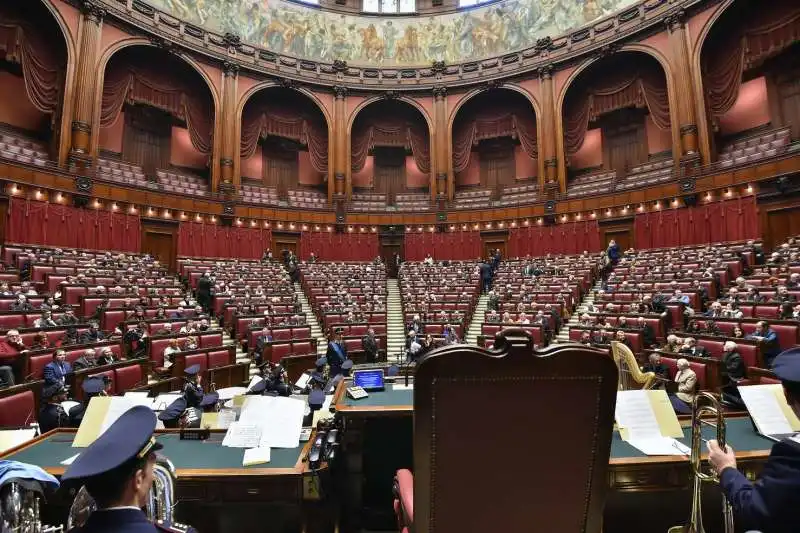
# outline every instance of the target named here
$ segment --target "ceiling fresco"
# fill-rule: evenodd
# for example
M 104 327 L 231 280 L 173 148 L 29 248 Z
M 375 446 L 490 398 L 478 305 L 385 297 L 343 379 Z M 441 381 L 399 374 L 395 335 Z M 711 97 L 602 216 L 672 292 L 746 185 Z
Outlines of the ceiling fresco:
M 325 11 L 317 7 L 307 7 L 283 0 L 149 0 L 150 4 L 181 19 L 220 33 L 234 33 L 246 42 L 275 52 L 313 61 L 330 62 L 342 60 L 355 64 L 383 66 L 422 66 L 437 61 L 456 63 L 491 57 L 533 46 L 540 37 L 556 36 L 635 4 L 637 0 L 507 0 L 482 7 L 434 16 L 355 16 Z

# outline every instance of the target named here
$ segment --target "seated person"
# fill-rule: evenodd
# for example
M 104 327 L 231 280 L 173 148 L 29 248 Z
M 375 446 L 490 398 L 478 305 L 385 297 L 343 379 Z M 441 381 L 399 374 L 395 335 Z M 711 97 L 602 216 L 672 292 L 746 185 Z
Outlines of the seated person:
M 105 340 L 105 336 L 103 332 L 99 330 L 99 324 L 95 321 L 91 321 L 89 324 L 89 329 L 83 333 L 80 337 L 80 343 L 86 344 L 91 343 L 100 342 Z
M 756 326 L 753 332 L 745 337 L 745 338 L 759 341 L 764 343 L 764 355 L 765 363 L 770 367 L 773 360 L 780 352 L 780 348 L 777 335 L 775 331 L 771 329 L 767 321 L 762 321 L 756 322 Z
M 171 338 L 168 345 L 163 351 L 164 361 L 164 368 L 167 369 L 171 368 L 174 362 L 174 355 L 180 352 L 179 342 L 177 338 Z
M 66 360 L 66 352 L 62 349 L 57 349 L 53 354 L 52 361 L 45 366 L 43 370 L 43 375 L 46 386 L 57 384 L 65 385 L 67 375 L 73 372 L 72 366 Z
M 79 320 L 77 316 L 75 316 L 74 309 L 70 306 L 65 306 L 63 312 L 62 316 L 56 321 L 58 325 L 65 326 L 69 326 L 74 325 L 79 323 Z
M 9 309 L 12 311 L 33 311 L 34 309 L 32 305 L 28 302 L 27 297 L 23 294 L 18 294 L 16 302 L 12 303 Z
M 34 337 L 30 349 L 34 351 L 38 350 L 42 350 L 46 349 L 50 347 L 47 335 L 45 332 L 38 332 Z
M 46 403 L 41 408 L 38 414 L 38 422 L 40 430 L 42 434 L 60 427 L 69 427 L 69 416 L 61 405 L 68 397 L 66 388 L 63 383 L 56 382 L 45 386 L 42 394 L 42 398 Z
M 652 327 L 646 322 L 645 318 L 641 316 L 637 318 L 637 328 L 641 330 L 642 336 L 642 340 L 645 347 L 653 347 L 656 343 L 655 334 Z
M 746 378 L 746 366 L 741 356 L 738 351 L 738 347 L 736 343 L 732 341 L 725 341 L 723 349 L 722 362 L 720 379 L 721 383 L 722 395 L 723 400 L 733 404 L 740 408 L 744 408 L 739 391 L 737 386 L 738 382 Z
M 695 372 L 690 367 L 689 363 L 686 359 L 682 358 L 677 360 L 677 371 L 674 380 L 677 385 L 677 393 L 668 395 L 675 411 L 681 414 L 691 414 L 692 410 L 692 403 L 694 398 L 697 379 Z
M 54 327 L 58 325 L 52 318 L 51 310 L 45 310 L 41 312 L 41 316 L 34 321 L 33 326 L 35 328 L 41 328 Z
M 74 370 L 79 370 L 98 366 L 98 362 L 96 358 L 96 351 L 92 348 L 87 348 L 84 352 L 82 356 L 75 361 L 73 365 Z
M 192 365 L 184 370 L 184 376 L 185 382 L 183 390 L 183 395 L 187 403 L 187 408 L 203 408 L 215 406 L 219 398 L 218 393 L 214 392 L 205 393 L 202 386 L 202 377 L 200 365 Z
M 642 372 L 653 372 L 656 376 L 657 379 L 653 388 L 665 388 L 665 382 L 671 380 L 669 368 L 661 362 L 661 356 L 657 353 L 651 353 L 648 359 L 648 363 L 642 367 Z
M 697 340 L 691 337 L 685 337 L 680 352 L 682 354 L 691 355 L 697 357 L 701 357 L 706 358 L 710 357 L 708 351 L 703 347 L 697 345 Z
M 107 365 L 116 362 L 116 358 L 114 353 L 111 347 L 103 347 L 97 360 L 98 365 Z
M 614 340 L 624 345 L 633 351 L 633 349 L 630 341 L 627 337 L 626 332 L 620 329 L 616 331 Z

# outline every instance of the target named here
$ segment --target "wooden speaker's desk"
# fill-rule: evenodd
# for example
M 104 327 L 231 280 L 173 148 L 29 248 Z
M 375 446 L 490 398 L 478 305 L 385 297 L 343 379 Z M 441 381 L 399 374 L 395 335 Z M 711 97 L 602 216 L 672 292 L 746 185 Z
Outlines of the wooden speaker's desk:
M 371 504 L 381 505 L 391 494 L 392 474 L 398 468 L 411 468 L 413 459 L 411 453 L 413 406 L 413 389 L 404 389 L 404 380 L 400 378 L 383 391 L 370 392 L 367 398 L 355 401 L 346 395 L 347 382 L 340 383 L 332 403 L 344 426 L 342 444 L 348 470 L 348 498 L 353 504 L 352 514 L 363 518 L 367 526 L 378 511 Z M 613 433 L 608 478 L 611 491 L 606 510 L 608 531 L 626 531 L 628 522 L 633 532 L 666 531 L 655 524 L 661 520 L 668 525 L 676 525 L 685 521 L 689 511 L 691 481 L 688 456 L 647 456 L 621 439 L 618 433 Z M 751 478 L 757 475 L 770 452 L 772 442 L 756 433 L 748 417 L 727 418 L 727 441 L 736 451 L 738 466 Z M 503 467 L 513 470 L 514 461 L 531 461 L 537 458 L 492 457 L 475 459 L 475 464 L 464 467 L 474 469 L 479 480 L 481 468 Z M 709 492 L 709 499 L 716 502 L 707 506 L 707 531 L 715 531 L 712 525 L 720 519 L 719 493 L 712 488 Z M 542 428 L 542 439 L 552 439 L 554 447 L 563 436 L 549 434 L 546 428 Z M 531 406 L 529 420 L 519 420 L 521 424 L 536 424 L 536 406 Z M 689 446 L 691 429 L 686 425 L 681 441 Z M 452 428 L 469 438 L 469 432 L 481 430 L 476 428 Z M 704 427 L 704 439 L 715 439 L 713 428 Z M 563 409 L 568 417 L 568 405 L 547 405 L 542 409 Z M 480 409 L 480 399 L 476 397 L 474 405 L 465 405 L 464 409 Z M 371 449 L 374 444 L 388 449 L 383 451 Z M 382 498 L 375 497 L 376 486 L 383 494 Z M 516 480 L 520 483 L 535 483 L 537 480 Z M 643 523 L 652 524 L 654 528 L 642 527 Z M 372 479 L 376 474 L 384 479 Z M 380 458 L 387 464 L 381 466 Z

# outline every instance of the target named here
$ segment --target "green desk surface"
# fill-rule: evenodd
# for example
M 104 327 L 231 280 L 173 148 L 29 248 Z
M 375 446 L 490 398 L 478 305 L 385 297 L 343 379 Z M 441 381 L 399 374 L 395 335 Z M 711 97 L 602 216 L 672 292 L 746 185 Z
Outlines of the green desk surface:
M 157 440 L 165 447 L 159 452 L 171 460 L 177 470 L 207 470 L 240 469 L 246 470 L 295 469 L 305 444 L 292 449 L 272 448 L 271 453 L 271 461 L 265 464 L 243 467 L 242 463 L 244 449 L 220 446 L 224 433 L 214 433 L 208 441 L 179 440 L 179 434 L 157 434 Z M 81 452 L 82 448 L 71 448 L 74 432 L 51 434 L 31 445 L 4 458 L 36 465 L 46 469 L 56 469 L 65 468 L 61 462 Z
M 360 400 L 355 400 L 344 394 L 342 404 L 348 407 L 356 407 L 360 408 L 371 407 L 409 406 L 413 405 L 413 389 L 398 390 L 394 390 L 394 384 L 387 384 L 385 390 L 369 392 L 367 397 Z M 401 379 L 401 385 L 403 384 Z

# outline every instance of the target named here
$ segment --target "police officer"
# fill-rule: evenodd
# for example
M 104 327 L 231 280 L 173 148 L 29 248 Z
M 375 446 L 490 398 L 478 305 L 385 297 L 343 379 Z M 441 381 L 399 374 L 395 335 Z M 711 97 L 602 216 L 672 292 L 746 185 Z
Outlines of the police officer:
M 53 384 L 46 386 L 43 392 L 43 398 L 46 402 L 39 412 L 38 421 L 41 433 L 45 433 L 54 429 L 61 427 L 69 427 L 69 416 L 60 403 L 67 400 L 67 388 L 61 383 L 57 382 Z
M 143 406 L 136 406 L 127 411 L 105 431 L 102 435 L 80 454 L 68 468 L 60 480 L 65 484 L 83 483 L 90 496 L 96 501 L 97 508 L 83 525 L 72 529 L 69 533 L 155 533 L 161 531 L 174 531 L 167 526 L 150 523 L 141 508 L 145 506 L 154 476 L 153 470 L 156 462 L 156 451 L 163 447 L 153 436 L 157 420 L 151 409 Z
M 83 380 L 82 387 L 85 394 L 85 401 L 73 407 L 69 411 L 69 426 L 75 428 L 79 428 L 92 397 L 99 396 L 106 396 L 107 382 L 102 376 L 91 376 Z
M 729 445 L 723 450 L 716 440 L 709 441 L 709 462 L 720 477 L 720 486 L 733 507 L 735 524 L 743 530 L 758 530 L 770 533 L 787 533 L 797 531 L 800 505 L 800 438 L 792 437 L 775 444 L 759 478 L 754 482 L 749 481 L 737 468 L 734 450 Z M 795 414 L 800 415 L 800 348 L 793 348 L 782 353 L 775 358 L 772 370 L 782 383 L 787 402 Z
M 185 378 L 186 382 L 183 391 L 183 395 L 187 403 L 187 408 L 193 408 L 197 407 L 202 408 L 210 407 L 215 405 L 219 399 L 219 394 L 215 392 L 205 393 L 202 386 L 202 377 L 199 363 L 189 367 L 184 370 Z
M 287 381 L 288 378 L 286 373 L 281 364 L 275 364 L 271 366 L 269 373 L 264 380 L 266 392 L 279 396 L 291 396 L 291 388 Z
M 343 342 L 342 333 L 342 329 L 338 328 L 334 331 L 333 338 L 329 341 L 325 357 L 330 368 L 330 376 L 333 377 L 340 373 L 341 373 L 341 366 L 347 358 L 346 349 Z

